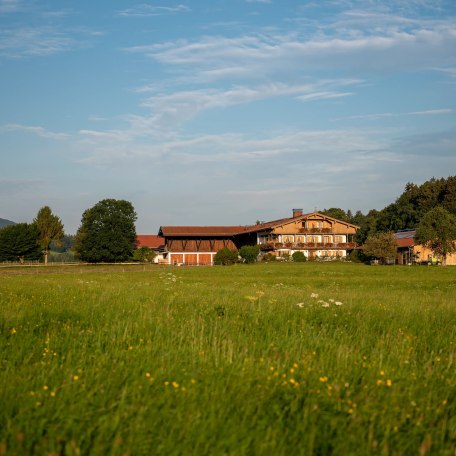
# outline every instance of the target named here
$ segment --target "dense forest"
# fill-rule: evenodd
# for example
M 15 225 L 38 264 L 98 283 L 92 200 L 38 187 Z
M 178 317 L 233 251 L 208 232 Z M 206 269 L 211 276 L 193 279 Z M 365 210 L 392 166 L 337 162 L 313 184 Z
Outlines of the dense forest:
M 407 183 L 403 192 L 395 201 L 380 211 L 373 209 L 365 214 L 358 210 L 354 215 L 351 210 L 345 211 L 339 208 L 324 209 L 321 213 L 361 226 L 356 239 L 358 243 L 364 243 L 368 236 L 379 232 L 396 231 L 416 228 L 425 214 L 436 206 L 440 206 L 456 216 L 456 175 L 451 177 L 438 179 L 433 178 L 420 185 L 412 183 Z

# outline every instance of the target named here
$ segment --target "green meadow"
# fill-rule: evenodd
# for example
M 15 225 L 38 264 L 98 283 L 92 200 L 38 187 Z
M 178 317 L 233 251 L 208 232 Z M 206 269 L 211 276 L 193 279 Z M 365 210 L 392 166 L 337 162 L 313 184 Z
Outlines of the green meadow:
M 456 454 L 456 268 L 379 266 L 334 263 L 236 265 L 231 267 L 164 268 L 155 266 L 0 268 L 0 335 L 1 353 L 0 384 L 0 454 L 81 455 L 89 454 L 130 455 L 281 455 Z

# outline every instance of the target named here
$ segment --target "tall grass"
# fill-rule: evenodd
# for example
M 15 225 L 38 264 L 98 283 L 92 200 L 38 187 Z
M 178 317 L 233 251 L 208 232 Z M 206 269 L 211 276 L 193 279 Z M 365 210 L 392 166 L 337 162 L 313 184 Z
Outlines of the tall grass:
M 87 268 L 65 269 L 52 268 L 49 273 L 17 274 L 17 270 L 0 273 L 1 361 L 0 454 L 267 454 L 456 454 L 456 371 L 455 366 L 456 322 L 456 269 L 446 268 L 369 267 L 351 264 L 264 264 L 249 266 L 179 269 L 148 268 L 101 270 Z

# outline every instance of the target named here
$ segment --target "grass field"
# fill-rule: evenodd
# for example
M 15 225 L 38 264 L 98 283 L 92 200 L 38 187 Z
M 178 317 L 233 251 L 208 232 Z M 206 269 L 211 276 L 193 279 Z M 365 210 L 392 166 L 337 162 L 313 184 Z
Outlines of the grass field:
M 305 263 L 202 268 L 119 267 L 11 269 L 0 270 L 1 365 L 0 454 L 96 454 L 127 455 L 155 454 L 236 455 L 353 454 L 456 455 L 456 268 L 398 267 L 374 267 L 352 264 Z

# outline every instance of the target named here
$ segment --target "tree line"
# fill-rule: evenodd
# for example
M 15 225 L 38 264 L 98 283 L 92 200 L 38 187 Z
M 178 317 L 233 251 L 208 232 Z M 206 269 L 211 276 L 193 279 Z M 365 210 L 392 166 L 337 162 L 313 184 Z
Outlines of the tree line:
M 326 209 L 321 212 L 327 215 L 360 226 L 355 238 L 356 243 L 365 246 L 364 252 L 373 257 L 383 260 L 393 257 L 397 247 L 392 233 L 410 229 L 416 229 L 415 243 L 420 244 L 426 244 L 445 262 L 446 256 L 456 250 L 454 242 L 456 238 L 456 176 L 450 176 L 447 178 L 431 179 L 419 185 L 410 182 L 406 184 L 403 192 L 395 201 L 379 211 L 372 208 L 366 215 L 359 211 L 354 214 L 349 210 L 345 212 L 342 208 L 334 208 Z
M 121 262 L 134 258 L 136 253 L 137 259 L 151 259 L 151 252 L 144 252 L 144 248 L 136 252 L 136 234 L 135 223 L 137 216 L 132 204 L 126 200 L 104 199 L 85 211 L 82 216 L 81 224 L 75 237 L 65 236 L 63 223 L 59 217 L 47 206 L 41 208 L 31 224 L 23 223 L 6 226 L 0 229 L 0 261 L 10 261 L 19 262 L 44 260 L 47 265 L 51 247 L 56 248 L 63 246 L 65 242 L 69 245 L 73 244 L 74 252 L 79 260 L 92 263 L 99 262 Z

